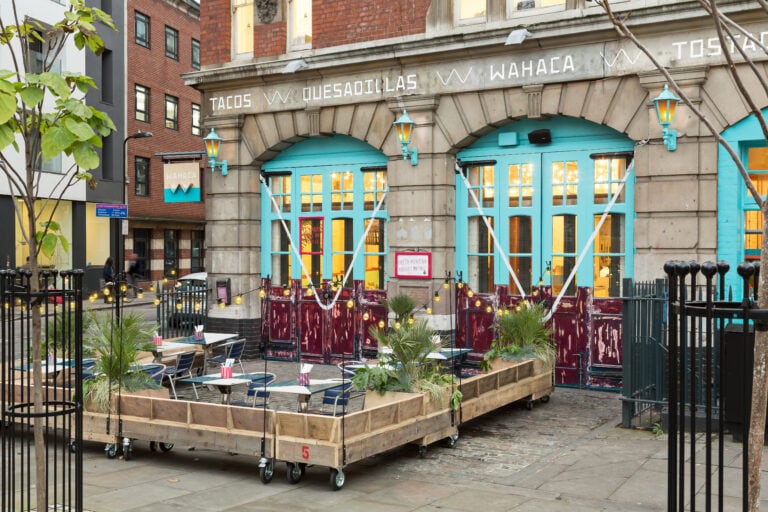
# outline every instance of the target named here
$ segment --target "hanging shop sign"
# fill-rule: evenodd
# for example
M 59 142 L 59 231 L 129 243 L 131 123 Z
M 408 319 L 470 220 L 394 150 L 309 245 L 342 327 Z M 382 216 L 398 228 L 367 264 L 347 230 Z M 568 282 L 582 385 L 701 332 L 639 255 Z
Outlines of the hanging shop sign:
M 200 166 L 198 162 L 193 162 L 169 163 L 164 164 L 164 200 L 167 203 L 184 202 L 201 202 L 200 174 Z
M 432 277 L 431 260 L 431 252 L 395 252 L 395 278 L 420 279 L 428 279 Z

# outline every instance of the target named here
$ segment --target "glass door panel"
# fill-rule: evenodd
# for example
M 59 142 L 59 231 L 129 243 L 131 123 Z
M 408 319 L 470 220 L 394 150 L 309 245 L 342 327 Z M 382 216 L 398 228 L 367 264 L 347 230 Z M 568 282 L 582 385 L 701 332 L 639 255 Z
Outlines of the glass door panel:
M 532 271 L 532 220 L 530 216 L 514 216 L 509 218 L 509 262 L 521 285 L 525 294 L 529 293 L 531 289 L 533 276 Z M 517 294 L 519 291 L 511 275 L 509 277 L 509 288 L 511 293 Z
M 552 217 L 552 246 L 551 251 L 552 255 L 551 274 L 553 293 L 559 294 L 572 271 L 575 265 L 577 246 L 577 217 L 574 215 L 557 215 Z M 566 295 L 574 295 L 576 290 L 577 280 L 575 277 L 569 285 L 566 291 Z
M 347 269 L 351 263 L 354 249 L 353 232 L 353 220 L 349 218 L 337 218 L 332 220 L 332 229 L 330 234 L 332 241 L 332 274 L 331 278 L 335 281 L 340 282 L 343 278 Z M 342 286 L 347 287 L 351 286 L 352 282 L 345 282 Z
M 320 283 L 323 275 L 322 270 L 322 259 L 324 252 L 323 248 L 324 238 L 324 219 L 319 217 L 305 217 L 300 219 L 300 229 L 299 246 L 303 264 L 310 276 L 313 284 L 317 285 Z M 302 286 L 305 287 L 309 284 L 306 279 L 306 275 L 302 275 Z

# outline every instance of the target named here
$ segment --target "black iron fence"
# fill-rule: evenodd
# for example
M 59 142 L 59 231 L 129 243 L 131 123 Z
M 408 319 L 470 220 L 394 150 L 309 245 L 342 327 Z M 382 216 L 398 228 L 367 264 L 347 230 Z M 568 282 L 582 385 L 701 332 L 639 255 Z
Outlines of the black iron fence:
M 32 292 L 29 271 L 0 270 L 0 402 L 2 419 L 0 423 L 0 450 L 2 454 L 2 466 L 0 472 L 0 510 L 83 510 L 82 437 L 82 381 L 83 369 L 82 346 L 82 271 L 42 271 L 39 281 L 40 291 Z
M 751 353 L 755 318 L 764 318 L 766 311 L 755 308 L 756 290 L 749 286 L 758 281 L 759 266 L 750 262 L 741 263 L 736 269 L 743 281 L 744 297 L 738 302 L 718 298 L 716 292 L 718 280 L 722 289 L 729 266 L 726 262 L 704 263 L 674 261 L 666 263 L 664 269 L 669 279 L 668 309 L 669 313 L 667 381 L 668 385 L 668 510 L 673 512 L 700 508 L 706 510 L 724 510 L 724 435 L 738 427 L 744 439 L 748 439 L 752 372 Z M 741 468 L 742 510 L 747 510 L 748 490 L 748 450 L 744 446 Z M 705 281 L 703 298 L 693 299 L 695 284 L 700 275 Z M 727 426 L 726 417 L 732 418 Z M 740 381 L 732 377 L 741 375 Z
M 622 423 L 624 427 L 649 426 L 660 421 L 661 410 L 666 401 L 666 387 L 665 370 L 667 358 L 666 319 L 667 283 L 663 278 L 654 281 L 634 283 L 631 279 L 625 279 L 623 287 L 625 294 L 623 302 L 622 331 L 623 335 L 622 346 L 623 376 L 622 399 Z
M 157 309 L 157 322 L 160 331 L 159 333 L 164 339 L 192 335 L 196 326 L 201 325 L 207 327 L 208 289 L 193 289 L 181 290 L 174 288 L 159 290 L 155 302 Z

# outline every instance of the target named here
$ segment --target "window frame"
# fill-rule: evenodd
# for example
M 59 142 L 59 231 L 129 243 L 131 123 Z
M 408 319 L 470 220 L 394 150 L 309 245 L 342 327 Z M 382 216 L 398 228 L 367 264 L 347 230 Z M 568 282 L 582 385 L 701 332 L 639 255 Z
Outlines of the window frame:
M 200 41 L 192 37 L 191 42 L 191 65 L 193 69 L 197 70 L 201 70 L 201 52 Z
M 134 10 L 134 43 L 145 48 L 151 48 L 151 17 L 139 11 Z M 146 30 L 141 32 L 146 32 L 146 38 L 139 38 L 139 28 L 140 24 L 145 26 Z
M 232 0 L 231 9 L 232 14 L 231 23 L 232 28 L 231 43 L 233 59 L 252 58 L 254 51 L 254 36 L 255 2 L 252 0 Z M 241 18 L 250 11 L 250 23 L 241 19 Z M 245 40 L 246 42 L 242 49 L 238 43 Z
M 179 61 L 179 31 L 167 25 L 165 27 L 165 56 L 174 60 Z M 172 43 L 169 46 L 169 36 Z
M 460 14 L 461 10 L 462 0 L 454 0 L 453 5 L 453 22 L 454 26 L 460 26 L 477 24 L 484 23 L 488 20 L 488 1 L 485 0 L 485 14 L 481 16 L 477 16 L 469 18 L 461 18 Z
M 287 40 L 286 42 L 288 52 L 312 49 L 312 0 L 293 0 L 288 3 L 288 11 L 286 33 Z M 302 34 L 305 40 L 303 43 L 298 43 L 294 42 L 296 29 L 294 21 L 296 6 L 301 2 L 303 7 L 308 5 L 310 22 L 309 29 L 309 34 Z M 306 42 L 307 35 L 309 36 L 310 41 Z
M 150 197 L 150 177 L 151 159 L 143 156 L 134 156 L 134 196 L 139 197 Z M 139 168 L 143 169 L 143 176 L 140 176 Z M 146 165 L 139 166 L 139 162 L 146 163 Z
M 134 83 L 134 119 L 144 122 L 149 123 L 151 119 L 150 113 L 151 89 L 138 83 Z M 139 110 L 139 94 L 141 93 L 145 94 L 145 110 Z M 141 118 L 143 114 L 144 118 Z
M 202 120 L 201 105 L 192 102 L 191 107 L 191 131 L 192 135 L 198 136 L 202 136 L 202 129 L 201 118 Z
M 164 109 L 164 124 L 167 129 L 178 131 L 179 107 L 179 98 L 172 95 L 165 94 Z M 169 118 L 169 105 L 173 105 L 173 116 Z

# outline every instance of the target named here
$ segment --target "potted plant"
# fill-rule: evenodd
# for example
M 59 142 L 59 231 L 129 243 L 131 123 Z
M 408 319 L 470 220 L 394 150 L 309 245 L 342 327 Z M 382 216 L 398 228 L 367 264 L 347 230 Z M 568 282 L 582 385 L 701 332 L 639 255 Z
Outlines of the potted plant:
M 452 383 L 452 375 L 441 371 L 440 366 L 428 358 L 429 354 L 440 350 L 440 339 L 425 320 L 415 320 L 413 313 L 415 302 L 405 295 L 398 295 L 387 301 L 387 306 L 395 315 L 396 324 L 390 329 L 384 330 L 371 326 L 370 335 L 377 340 L 380 348 L 379 365 L 360 368 L 352 379 L 357 389 L 375 391 L 381 394 L 391 391 L 408 392 L 428 392 L 433 400 L 441 404 L 446 390 Z M 451 396 L 451 407 L 457 409 L 461 399 L 461 392 L 456 389 Z
M 57 313 L 46 323 L 45 340 L 42 347 L 44 353 L 55 353 L 58 358 L 69 359 L 74 357 L 74 351 L 73 342 L 75 339 L 75 313 L 72 311 L 64 313 Z M 91 316 L 83 316 L 82 325 L 83 333 L 88 331 Z
M 484 370 L 490 370 L 494 361 L 498 360 L 507 361 L 516 361 L 532 358 L 538 359 L 548 368 L 552 368 L 555 362 L 556 352 L 551 330 L 545 323 L 546 311 L 542 303 L 534 304 L 523 302 L 513 310 L 497 316 L 494 328 L 497 334 L 484 356 L 481 366 Z
M 156 328 L 148 325 L 142 316 L 134 313 L 123 316 L 117 325 L 111 315 L 92 315 L 88 330 L 84 335 L 84 350 L 94 354 L 97 360 L 93 370 L 95 377 L 84 382 L 84 402 L 98 412 L 105 412 L 109 410 L 111 394 L 119 390 L 128 392 L 149 389 L 164 389 L 152 379 L 150 375 L 140 369 L 137 358 L 140 352 L 153 350 L 152 335 Z

